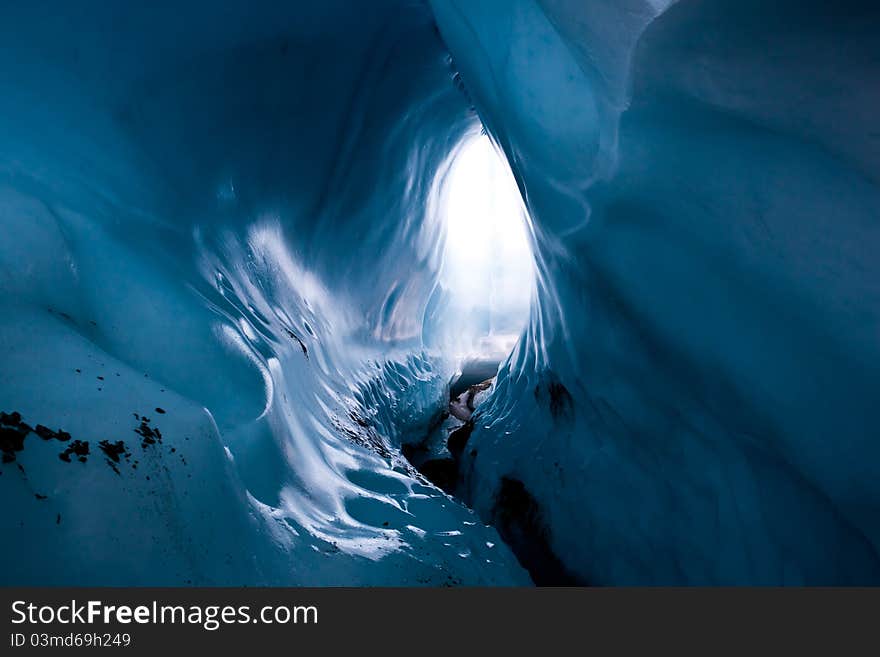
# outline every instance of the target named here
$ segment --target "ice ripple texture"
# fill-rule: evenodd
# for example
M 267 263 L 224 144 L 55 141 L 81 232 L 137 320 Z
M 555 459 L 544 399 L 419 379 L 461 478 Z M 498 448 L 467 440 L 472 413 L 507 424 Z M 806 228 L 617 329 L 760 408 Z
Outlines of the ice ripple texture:
M 258 10 L 244 2 L 164 4 L 140 8 L 94 2 L 83 8 L 48 2 L 3 9 L 0 121 L 4 144 L 0 158 L 0 289 L 2 293 L 0 397 L 11 441 L 22 426 L 51 428 L 48 440 L 24 429 L 23 449 L 11 448 L 0 479 L 5 511 L 2 517 L 4 584 L 177 584 L 416 585 L 529 584 L 529 577 L 493 530 L 471 511 L 427 482 L 399 455 L 400 434 L 418 428 L 442 401 L 453 365 L 432 352 L 429 300 L 437 304 L 438 224 L 430 210 L 438 173 L 462 134 L 478 129 L 476 118 L 452 83 L 449 62 L 427 8 L 380 1 L 368 10 L 344 11 L 349 3 L 266 3 Z M 74 440 L 89 444 L 87 453 L 58 458 Z

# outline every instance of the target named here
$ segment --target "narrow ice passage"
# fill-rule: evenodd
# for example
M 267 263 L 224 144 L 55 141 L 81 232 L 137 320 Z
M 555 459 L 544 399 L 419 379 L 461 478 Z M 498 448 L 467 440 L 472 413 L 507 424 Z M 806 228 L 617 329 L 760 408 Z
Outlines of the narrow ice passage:
M 429 0 L 126 3 L 35 1 L 0 8 L 0 500 L 4 584 L 178 585 L 869 584 L 880 582 L 880 193 L 878 8 L 867 2 L 723 0 Z

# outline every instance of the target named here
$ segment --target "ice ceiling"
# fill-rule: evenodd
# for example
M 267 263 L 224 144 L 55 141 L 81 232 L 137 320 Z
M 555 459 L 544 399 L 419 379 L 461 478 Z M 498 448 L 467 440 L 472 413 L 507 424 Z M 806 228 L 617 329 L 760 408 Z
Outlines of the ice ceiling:
M 868 584 L 880 582 L 880 111 L 878 8 L 867 2 L 720 0 L 495 0 L 112 3 L 20 2 L 0 8 L 0 451 L 4 584 L 524 585 L 550 571 L 555 581 L 588 584 Z M 401 449 L 434 429 L 461 358 L 486 351 L 509 354 L 456 444 L 456 498 L 444 494 L 413 468 Z

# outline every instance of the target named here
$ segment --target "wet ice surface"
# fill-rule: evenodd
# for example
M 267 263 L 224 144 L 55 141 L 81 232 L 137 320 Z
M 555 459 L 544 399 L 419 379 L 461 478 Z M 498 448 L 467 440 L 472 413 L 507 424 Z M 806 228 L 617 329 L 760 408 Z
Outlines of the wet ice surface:
M 330 364 L 324 346 L 313 342 L 308 357 L 285 329 L 277 329 L 273 358 L 259 363 L 272 397 L 253 421 L 219 430 L 211 413 L 167 384 L 96 347 L 88 335 L 109 329 L 53 313 L 19 309 L 0 323 L 4 347 L 4 403 L 33 427 L 58 433 L 46 440 L 33 432 L 4 455 L 0 485 L 9 506 L 3 518 L 5 556 L 16 563 L 15 581 L 57 583 L 376 583 L 426 584 L 507 583 L 528 581 L 503 545 L 489 550 L 485 543 L 501 541 L 468 510 L 414 475 L 376 420 L 356 401 L 362 387 L 377 386 L 393 411 L 419 416 L 438 376 L 419 358 L 385 362 L 364 373 L 322 369 L 312 363 Z M 394 388 L 394 377 L 423 381 L 429 391 L 413 398 Z M 85 441 L 91 448 L 84 461 L 63 459 L 66 446 Z M 259 342 L 255 328 L 238 334 L 233 344 L 242 348 Z M 29 347 L 34 339 L 43 346 L 38 352 Z M 260 340 L 270 337 L 264 325 Z
M 196 2 L 155 13 L 97 3 L 84 13 L 60 7 L 51 17 L 24 6 L 0 27 L 3 54 L 20 62 L 0 72 L 0 127 L 14 129 L 0 159 L 0 295 L 0 410 L 4 463 L 0 464 L 1 529 L 5 584 L 449 585 L 530 583 L 529 577 L 491 527 L 422 477 L 400 454 L 398 435 L 427 420 L 443 399 L 454 364 L 445 362 L 422 337 L 426 302 L 435 284 L 437 223 L 426 211 L 432 180 L 454 140 L 475 124 L 464 99 L 449 82 L 449 67 L 425 9 L 381 2 L 363 15 L 324 3 L 303 26 L 301 8 L 230 3 L 222 21 L 205 25 L 215 6 Z M 115 29 L 93 32 L 85 13 L 115 22 Z M 358 137 L 362 120 L 374 122 L 375 136 Z M 442 122 L 453 135 L 434 136 L 431 121 Z M 313 64 L 299 66 L 306 39 Z M 376 223 L 381 208 L 395 220 Z

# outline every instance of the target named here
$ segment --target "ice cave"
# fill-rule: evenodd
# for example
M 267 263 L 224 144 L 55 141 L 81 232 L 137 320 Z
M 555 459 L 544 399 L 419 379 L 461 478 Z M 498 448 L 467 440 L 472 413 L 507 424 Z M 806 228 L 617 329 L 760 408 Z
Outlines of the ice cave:
M 2 582 L 8 585 L 530 586 L 879 584 L 880 561 L 880 5 L 854 0 L 344 0 L 131 2 L 35 0 L 0 7 L 0 519 Z

